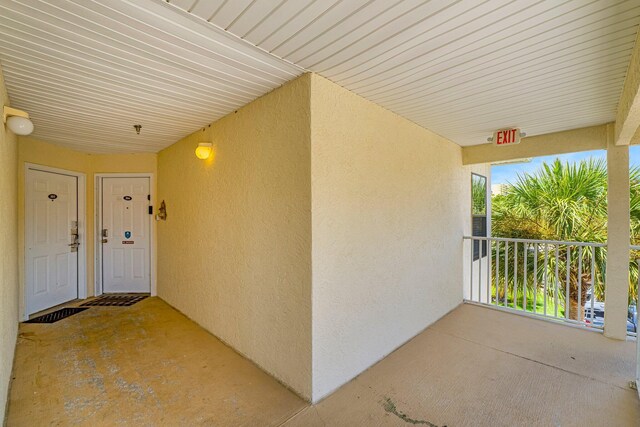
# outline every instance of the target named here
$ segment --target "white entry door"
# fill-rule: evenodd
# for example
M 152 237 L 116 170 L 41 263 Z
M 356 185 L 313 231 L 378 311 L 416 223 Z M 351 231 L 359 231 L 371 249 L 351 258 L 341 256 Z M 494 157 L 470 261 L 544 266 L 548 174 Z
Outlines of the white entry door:
M 27 315 L 58 305 L 78 297 L 78 177 L 61 174 L 30 169 L 26 173 L 26 189 L 25 193 L 26 207 L 25 218 L 26 242 L 26 309 Z
M 102 234 L 101 238 L 102 250 L 102 266 L 103 292 L 108 293 L 131 292 L 150 292 L 150 216 L 149 212 L 150 200 L 150 179 L 146 177 L 120 177 L 116 178 L 104 177 L 102 181 Z

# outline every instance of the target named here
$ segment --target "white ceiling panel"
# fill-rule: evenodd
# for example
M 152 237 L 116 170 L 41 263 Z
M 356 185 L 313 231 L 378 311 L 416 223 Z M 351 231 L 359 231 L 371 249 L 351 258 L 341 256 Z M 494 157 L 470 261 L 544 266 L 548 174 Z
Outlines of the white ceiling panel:
M 91 152 L 116 152 L 157 151 L 303 73 L 302 69 L 275 57 L 206 22 L 194 19 L 162 1 L 79 1 L 0 1 L 0 59 L 11 101 L 15 107 L 29 111 L 35 124 L 34 137 Z M 133 124 L 143 125 L 141 135 L 135 135 Z
M 308 14 L 307 16 L 312 16 L 312 9 L 323 6 L 316 4 L 316 0 L 302 0 L 294 1 L 286 0 L 275 7 L 269 14 L 265 15 L 265 19 L 259 20 L 244 37 L 248 41 L 255 45 L 261 45 L 264 49 L 268 42 L 276 46 L 279 38 L 287 39 L 287 29 L 282 28 L 291 24 L 292 21 L 302 19 L 297 16 Z M 269 2 L 269 0 L 261 0 Z
M 31 112 L 36 126 L 35 137 L 90 151 L 156 151 L 308 70 L 318 73 L 372 101 L 462 145 L 482 144 L 495 128 L 519 125 L 530 136 L 613 121 L 640 22 L 640 0 L 456 0 L 64 0 L 0 0 L 0 58 L 12 103 Z M 136 136 L 132 124 L 143 123 L 142 135 Z
M 187 10 L 191 13 L 203 19 L 208 21 L 212 18 L 219 8 L 224 2 L 224 0 L 214 1 L 202 1 L 194 0 L 190 2 L 193 3 L 190 7 L 182 7 L 182 9 Z M 174 2 L 170 2 L 179 7 L 181 7 Z
M 254 1 L 252 0 L 233 0 L 229 1 L 224 1 L 209 20 L 209 21 L 214 23 L 221 28 L 226 30 L 245 14 L 246 11 L 253 5 Z
M 519 126 L 532 135 L 614 121 L 617 104 L 640 20 L 640 0 L 560 0 L 556 1 L 512 0 L 398 0 L 318 0 L 309 2 L 257 0 L 236 5 L 242 11 L 220 23 L 215 17 L 209 21 L 278 57 L 321 75 L 421 125 L 464 145 L 484 143 L 494 129 L 505 126 Z M 198 4 L 218 2 L 199 0 Z

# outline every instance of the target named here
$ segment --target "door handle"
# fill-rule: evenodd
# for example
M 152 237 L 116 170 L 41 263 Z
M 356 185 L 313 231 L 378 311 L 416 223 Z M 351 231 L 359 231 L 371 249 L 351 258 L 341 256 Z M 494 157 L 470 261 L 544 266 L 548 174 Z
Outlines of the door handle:
M 103 239 L 102 238 L 101 243 L 108 243 L 108 239 Z
M 77 222 L 73 221 L 72 224 L 71 233 L 72 243 L 71 243 L 67 245 L 71 247 L 71 252 L 77 252 L 80 243 L 79 242 L 79 238 Z

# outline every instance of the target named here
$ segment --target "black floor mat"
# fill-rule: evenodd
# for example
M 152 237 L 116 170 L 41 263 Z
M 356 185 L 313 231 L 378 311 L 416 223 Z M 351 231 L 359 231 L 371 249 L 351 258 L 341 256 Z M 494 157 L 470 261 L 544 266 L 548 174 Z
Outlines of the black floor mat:
M 81 307 L 100 306 L 130 306 L 148 297 L 148 294 L 106 294 L 97 298 L 82 304 L 81 303 Z
M 68 307 L 34 318 L 24 322 L 25 323 L 54 323 L 67 317 L 71 316 L 80 312 L 88 309 L 88 307 L 84 308 L 80 307 Z

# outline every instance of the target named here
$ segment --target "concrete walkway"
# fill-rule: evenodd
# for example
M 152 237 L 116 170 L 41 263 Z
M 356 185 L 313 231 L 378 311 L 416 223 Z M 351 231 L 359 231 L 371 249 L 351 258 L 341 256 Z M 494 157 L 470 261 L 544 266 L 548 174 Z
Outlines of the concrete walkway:
M 21 324 L 7 418 L 7 426 L 81 425 L 236 426 L 405 426 L 409 425 L 448 426 L 564 426 L 640 426 L 640 405 L 636 392 L 627 387 L 634 374 L 634 343 L 608 340 L 600 334 L 469 305 L 463 305 L 317 405 L 308 405 L 265 373 L 159 299 L 152 297 L 129 308 L 96 307 L 51 325 Z
M 305 409 L 288 422 L 286 426 L 406 426 L 411 425 L 446 426 L 640 426 L 640 403 L 636 391 L 629 389 L 628 382 L 635 377 L 635 343 L 610 340 L 598 333 L 497 311 L 472 305 L 462 305 L 383 360 L 318 404 Z

